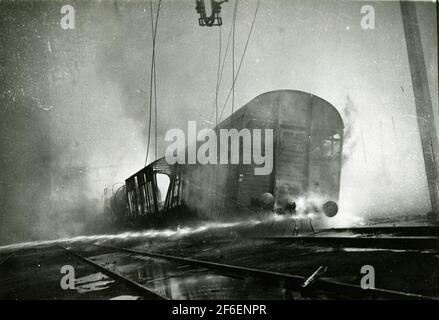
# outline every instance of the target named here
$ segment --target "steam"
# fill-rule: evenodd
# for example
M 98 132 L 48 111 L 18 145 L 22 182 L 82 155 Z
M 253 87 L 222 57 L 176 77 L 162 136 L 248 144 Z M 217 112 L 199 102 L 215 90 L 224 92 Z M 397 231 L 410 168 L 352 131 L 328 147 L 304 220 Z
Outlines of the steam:
M 0 36 L 1 73 L 0 100 L 1 167 L 0 174 L 0 242 L 6 243 L 34 239 L 68 238 L 74 235 L 87 233 L 89 226 L 100 225 L 103 190 L 121 182 L 142 167 L 145 161 L 148 106 L 151 35 L 148 2 L 126 1 L 101 1 L 77 2 L 77 29 L 68 31 L 59 28 L 60 7 L 49 1 L 22 7 L 13 1 L 0 1 L 0 18 L 2 25 Z M 260 93 L 281 88 L 297 89 L 314 93 L 339 106 L 346 126 L 341 185 L 340 212 L 329 221 L 335 225 L 353 225 L 360 217 L 366 223 L 377 217 L 409 216 L 430 210 L 425 174 L 414 107 L 398 4 L 383 3 L 383 28 L 389 32 L 376 32 L 372 38 L 360 28 L 344 29 L 357 23 L 355 14 L 339 15 L 340 8 L 325 0 L 296 3 L 269 1 L 258 16 L 257 29 L 249 47 L 240 77 L 235 104 L 241 106 Z M 198 27 L 192 1 L 170 1 L 162 10 L 164 23 L 159 26 L 157 63 L 159 98 L 158 133 L 160 142 L 167 128 L 183 127 L 186 120 L 196 120 L 200 123 L 211 113 L 217 60 L 217 32 Z M 424 3 L 418 12 L 425 53 L 428 58 L 433 100 L 437 106 L 437 52 L 435 42 L 435 11 L 431 9 L 434 4 Z M 237 52 L 242 52 L 253 10 L 241 10 L 237 25 Z M 233 9 L 225 5 L 223 12 L 224 22 L 232 21 Z M 334 15 L 342 17 L 327 24 L 316 24 L 316 20 Z M 358 12 L 358 3 L 343 4 L 343 12 Z M 224 82 L 219 94 L 224 98 L 231 85 Z M 228 74 L 231 63 L 226 63 L 224 74 Z M 274 57 L 273 52 L 289 52 Z M 396 40 L 389 43 L 389 33 Z M 243 79 L 253 79 L 250 86 Z M 304 15 L 317 19 L 301 19 Z M 300 21 L 291 27 L 291 21 Z
M 358 111 L 356 106 L 349 95 L 347 95 L 346 100 L 340 112 L 345 126 L 344 130 L 343 147 L 343 162 L 346 162 L 355 151 L 361 132 L 360 133 L 356 124 L 356 120 L 358 116 Z
M 195 226 L 179 227 L 159 230 L 155 229 L 151 229 L 135 232 L 126 232 L 114 234 L 88 235 L 61 238 L 54 240 L 47 240 L 17 243 L 3 246 L 0 246 L 0 251 L 7 250 L 14 250 L 34 247 L 38 246 L 55 245 L 84 244 L 96 242 L 102 242 L 112 240 L 131 240 L 136 239 L 140 240 L 155 239 L 163 239 L 174 240 L 189 236 L 211 232 L 220 232 L 219 234 L 227 234 L 227 231 L 231 232 L 235 231 L 239 232 L 240 228 L 250 228 L 251 232 L 251 236 L 260 236 L 269 235 L 269 232 L 274 223 L 278 223 L 289 226 L 294 222 L 301 221 L 318 220 L 322 215 L 321 211 L 309 211 L 309 203 L 305 205 L 305 202 L 299 201 L 298 211 L 293 215 L 289 214 L 283 215 L 276 214 L 272 212 L 260 212 L 257 218 L 251 218 L 225 222 L 206 222 Z M 255 231 L 255 226 L 261 226 L 257 234 Z M 291 233 L 286 233 L 285 236 L 291 236 Z M 275 233 L 274 235 L 278 236 L 283 234 Z
M 340 209 L 339 213 L 330 223 L 335 227 L 341 227 L 375 223 L 379 220 L 390 218 L 398 225 L 407 219 L 414 219 L 411 223 L 416 224 L 417 215 L 424 215 L 429 209 L 429 202 L 425 174 L 419 142 L 419 135 L 415 121 L 401 116 L 368 118 L 365 111 L 359 111 L 354 101 L 348 97 L 341 112 L 346 126 L 341 185 Z
M 252 226 L 260 224 L 264 222 L 263 220 L 246 220 L 236 222 L 208 223 L 193 227 L 179 227 L 172 229 L 156 230 L 152 229 L 144 231 L 134 232 L 127 232 L 116 234 L 109 234 L 85 236 L 80 236 L 68 238 L 64 238 L 53 240 L 48 240 L 28 242 L 18 243 L 4 246 L 0 246 L 0 250 L 9 250 L 14 249 L 14 250 L 38 246 L 49 245 L 57 245 L 76 243 L 88 243 L 97 241 L 116 240 L 143 239 L 165 238 L 168 239 L 170 238 L 177 239 L 185 236 L 197 234 L 212 230 L 219 231 L 217 230 L 229 229 L 240 226 Z
M 1 72 L 7 74 L 8 84 L 1 84 L 0 100 L 4 114 L 2 124 L 2 138 L 11 142 L 2 146 L 2 153 L 11 158 L 4 164 L 0 188 L 2 192 L 0 226 L 0 242 L 12 242 L 33 239 L 66 237 L 92 232 L 102 224 L 103 194 L 105 188 L 111 188 L 142 167 L 145 160 L 145 135 L 147 124 L 145 117 L 148 110 L 145 105 L 147 80 L 147 62 L 150 49 L 144 30 L 132 29 L 132 24 L 140 21 L 144 27 L 149 26 L 142 3 L 133 4 L 133 14 L 119 14 L 125 7 L 115 8 L 113 3 L 90 2 L 79 5 L 83 14 L 76 17 L 81 20 L 74 31 L 68 32 L 56 27 L 45 17 L 49 14 L 54 17 L 59 17 L 59 7 L 50 5 L 32 6 L 15 6 L 13 13 L 16 19 L 8 19 L 6 30 L 18 30 L 21 39 L 32 39 L 18 43 L 6 31 L 1 45 L 9 59 L 3 63 Z M 12 12 L 0 10 L 7 15 Z

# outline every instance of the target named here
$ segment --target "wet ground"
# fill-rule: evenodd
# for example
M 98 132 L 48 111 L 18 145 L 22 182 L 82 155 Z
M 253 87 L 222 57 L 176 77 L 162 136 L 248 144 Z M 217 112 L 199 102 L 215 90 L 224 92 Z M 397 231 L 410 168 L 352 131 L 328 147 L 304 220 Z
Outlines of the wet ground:
M 29 245 L 4 248 L 0 250 L 0 299 L 140 299 L 139 292 L 126 284 L 100 272 L 92 266 L 76 258 L 57 245 L 61 244 L 105 268 L 113 271 L 165 298 L 172 299 L 304 299 L 302 293 L 289 287 L 249 276 L 219 273 L 204 267 L 131 253 L 116 251 L 99 247 L 92 244 L 108 245 L 148 252 L 152 252 L 250 268 L 279 272 L 306 278 L 313 274 L 320 266 L 328 268 L 321 278 L 358 286 L 363 276 L 361 270 L 364 265 L 374 266 L 375 274 L 375 288 L 390 290 L 439 298 L 439 242 L 436 248 L 426 248 L 404 249 L 404 242 L 398 243 L 394 249 L 362 246 L 335 246 L 330 241 L 309 244 L 305 241 L 280 241 L 252 236 L 251 228 L 207 228 L 197 232 L 163 233 L 138 233 L 134 236 L 101 236 L 34 246 Z M 429 237 L 437 240 L 437 230 L 425 228 L 374 232 L 349 230 L 329 230 L 310 235 L 314 237 L 345 237 L 349 238 L 388 237 Z M 75 290 L 63 290 L 59 284 L 63 275 L 60 271 L 64 265 L 71 265 L 75 271 Z M 260 235 L 254 227 L 254 236 Z
M 320 266 L 328 267 L 322 278 L 355 285 L 359 285 L 362 277 L 361 268 L 366 265 L 372 265 L 375 270 L 375 286 L 378 288 L 430 296 L 439 298 L 439 252 L 432 250 L 408 250 L 353 248 L 334 248 L 330 246 L 314 246 L 302 244 L 288 244 L 262 240 L 238 239 L 223 240 L 222 238 L 212 241 L 197 242 L 188 240 L 182 240 L 176 245 L 163 242 L 151 242 L 147 244 L 137 244 L 132 247 L 142 250 L 181 256 L 189 256 L 197 259 L 285 273 L 308 277 Z
M 284 299 L 298 293 L 293 292 L 274 284 L 251 277 L 243 277 L 236 275 L 219 273 L 208 268 L 175 261 L 120 252 L 115 252 L 111 250 L 99 250 L 99 252 L 94 252 L 91 260 L 114 270 L 126 277 L 143 285 L 164 298 L 171 299 L 189 299 L 193 300 L 204 299 Z
M 49 247 L 41 247 L 21 250 L 13 254 L 9 253 L 5 256 L 4 254 L 0 255 L 0 262 L 3 261 L 0 266 L 0 299 L 118 299 L 122 298 L 127 299 L 137 299 L 137 293 L 118 282 L 97 271 L 93 268 L 79 261 L 60 248 L 51 246 Z M 74 268 L 75 276 L 75 289 L 71 290 L 64 290 L 61 286 L 61 279 L 66 274 L 61 274 L 61 268 L 66 265 L 70 265 Z

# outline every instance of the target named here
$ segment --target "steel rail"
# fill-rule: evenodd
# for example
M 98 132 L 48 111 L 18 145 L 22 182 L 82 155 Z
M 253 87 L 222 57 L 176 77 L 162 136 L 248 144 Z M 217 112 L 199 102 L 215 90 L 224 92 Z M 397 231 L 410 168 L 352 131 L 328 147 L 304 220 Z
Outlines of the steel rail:
M 167 300 L 167 298 L 161 295 L 156 293 L 144 286 L 114 271 L 112 271 L 93 261 L 89 259 L 70 249 L 66 248 L 62 246 L 58 246 L 63 249 L 71 255 L 82 261 L 87 264 L 92 266 L 97 269 L 104 274 L 112 279 L 120 282 L 139 293 L 143 298 L 151 300 Z
M 276 241 L 279 242 L 304 244 L 330 246 L 332 247 L 337 246 L 350 247 L 365 248 L 388 249 L 419 250 L 424 250 L 439 249 L 439 237 L 353 237 L 331 236 L 297 236 L 293 237 L 287 236 L 273 236 L 271 237 L 257 237 L 253 239 Z
M 386 226 L 379 226 L 381 227 L 373 226 L 369 226 L 367 227 L 362 227 L 340 228 L 335 228 L 321 229 L 315 232 L 314 234 L 329 232 L 333 232 L 338 233 L 342 232 L 363 233 L 381 233 L 398 234 L 406 236 L 439 236 L 439 226 L 404 226 L 400 227 Z
M 310 287 L 304 288 L 300 288 L 308 278 L 302 276 L 278 272 L 220 263 L 206 261 L 183 257 L 136 250 L 112 246 L 93 244 L 95 246 L 119 251 L 129 253 L 185 263 L 197 266 L 200 266 L 215 270 L 226 275 L 237 274 L 255 277 L 288 285 L 293 290 L 299 291 L 311 296 L 313 292 L 322 292 L 331 295 L 337 293 L 349 298 L 357 299 L 362 298 L 374 299 L 379 298 L 383 299 L 436 300 L 439 298 L 385 289 L 363 289 L 359 286 L 334 281 L 325 279 L 317 279 Z
M 13 252 L 7 255 L 4 259 L 0 260 L 0 266 L 2 265 L 7 261 L 13 256 L 16 254 L 16 251 Z

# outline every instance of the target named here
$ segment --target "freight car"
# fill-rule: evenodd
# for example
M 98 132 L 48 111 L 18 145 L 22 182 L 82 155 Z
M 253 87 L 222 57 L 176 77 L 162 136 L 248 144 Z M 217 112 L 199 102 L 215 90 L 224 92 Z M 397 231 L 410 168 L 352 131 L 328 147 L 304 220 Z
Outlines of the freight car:
M 126 181 L 126 209 L 122 220 L 153 224 L 158 223 L 178 223 L 187 219 L 229 220 L 244 216 L 252 215 L 264 208 L 280 213 L 293 212 L 301 206 L 301 210 L 323 213 L 330 217 L 335 215 L 338 210 L 337 204 L 339 196 L 343 138 L 343 121 L 337 109 L 326 101 L 310 93 L 291 90 L 281 90 L 264 93 L 255 98 L 219 124 L 215 129 L 272 129 L 274 134 L 273 144 L 273 169 L 270 175 L 254 175 L 255 164 L 243 164 L 241 160 L 239 164 L 197 164 L 187 165 L 179 164 L 169 165 L 164 158 L 158 159 L 130 177 Z M 164 176 L 169 178 L 166 192 L 161 193 L 167 197 L 161 199 L 158 183 Z

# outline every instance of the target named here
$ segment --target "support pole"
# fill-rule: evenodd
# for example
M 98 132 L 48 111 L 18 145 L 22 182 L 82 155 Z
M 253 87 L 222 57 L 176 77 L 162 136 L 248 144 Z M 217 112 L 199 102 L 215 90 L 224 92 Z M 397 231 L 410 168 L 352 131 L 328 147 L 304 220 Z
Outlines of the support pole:
M 423 155 L 431 203 L 432 211 L 436 219 L 439 217 L 439 189 L 437 155 L 435 153 L 438 147 L 438 139 L 436 130 L 432 104 L 426 69 L 417 16 L 416 11 L 416 4 L 412 1 L 401 1 L 401 10 L 411 75 L 415 100 L 416 112 L 420 134 Z

